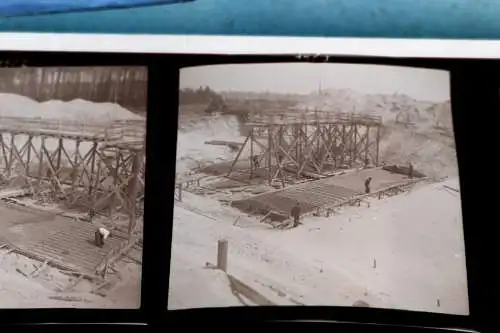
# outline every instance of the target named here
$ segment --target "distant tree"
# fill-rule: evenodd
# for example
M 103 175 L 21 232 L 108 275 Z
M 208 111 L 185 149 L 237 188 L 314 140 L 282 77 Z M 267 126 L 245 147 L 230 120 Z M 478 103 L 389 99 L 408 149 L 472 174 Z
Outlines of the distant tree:
M 179 104 L 209 104 L 213 101 L 218 103 L 220 97 L 217 93 L 212 90 L 207 86 L 201 86 L 196 89 L 186 88 L 179 90 Z

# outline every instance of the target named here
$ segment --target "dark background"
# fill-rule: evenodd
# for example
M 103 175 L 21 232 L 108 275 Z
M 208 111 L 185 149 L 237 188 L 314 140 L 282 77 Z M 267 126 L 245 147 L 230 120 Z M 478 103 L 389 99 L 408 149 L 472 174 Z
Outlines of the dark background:
M 326 62 L 325 56 L 302 59 L 290 56 L 270 56 L 266 57 L 246 56 L 160 55 L 64 53 L 0 53 L 0 66 L 56 67 L 73 66 L 91 67 L 96 66 L 148 66 L 147 153 L 146 188 L 142 298 L 141 310 L 86 310 L 80 309 L 0 310 L 0 324 L 24 324 L 17 327 L 37 327 L 46 330 L 48 326 L 25 326 L 29 323 L 147 323 L 149 327 L 160 325 L 174 329 L 186 329 L 188 323 L 194 324 L 204 331 L 220 328 L 240 331 L 244 326 L 228 327 L 231 321 L 319 320 L 346 322 L 342 324 L 331 324 L 329 330 L 412 331 L 411 327 L 438 327 L 471 329 L 483 332 L 500 330 L 495 318 L 498 305 L 498 279 L 495 273 L 500 249 L 497 245 L 498 203 L 500 181 L 497 170 L 500 101 L 499 96 L 500 60 L 417 59 L 329 57 L 328 62 L 337 62 L 396 65 L 450 70 L 451 76 L 451 89 L 452 109 L 458 158 L 465 234 L 470 316 L 460 316 L 367 308 L 317 307 L 262 307 L 167 311 L 167 302 L 173 206 L 165 203 L 173 202 L 175 169 L 179 69 L 186 66 L 229 63 L 306 61 L 311 62 Z M 351 324 L 347 322 L 405 325 L 405 328 L 390 328 L 386 326 L 363 326 Z M 123 331 L 123 326 L 138 332 L 145 326 L 107 325 L 106 329 Z M 172 328 L 173 321 L 184 321 L 183 326 L 178 322 Z M 93 326 L 82 326 L 87 330 Z M 69 329 L 79 326 L 70 325 Z

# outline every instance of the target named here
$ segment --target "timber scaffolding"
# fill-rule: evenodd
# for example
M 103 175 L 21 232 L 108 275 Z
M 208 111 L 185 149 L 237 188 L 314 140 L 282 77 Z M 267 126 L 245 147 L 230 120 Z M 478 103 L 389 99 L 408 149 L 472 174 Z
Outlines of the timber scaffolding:
M 128 231 L 130 236 L 136 225 L 137 217 L 140 213 L 140 200 L 143 196 L 144 190 L 145 162 L 145 120 L 127 120 L 110 122 L 106 124 L 79 123 L 75 122 L 7 117 L 0 117 L 0 179 L 2 187 L 20 186 L 36 199 L 48 193 L 51 201 L 58 204 L 63 203 L 67 209 L 85 209 L 111 217 L 117 212 L 127 215 L 129 219 Z
M 249 132 L 226 176 L 230 178 L 241 178 L 246 174 L 250 180 L 255 176 L 265 178 L 270 185 L 277 183 L 282 186 L 301 177 L 319 179 L 341 169 L 350 169 L 360 167 L 379 167 L 379 146 L 382 121 L 380 116 L 365 114 L 307 111 L 299 113 L 284 113 L 277 115 L 252 114 L 245 125 Z M 244 149 L 249 149 L 248 157 L 242 158 Z

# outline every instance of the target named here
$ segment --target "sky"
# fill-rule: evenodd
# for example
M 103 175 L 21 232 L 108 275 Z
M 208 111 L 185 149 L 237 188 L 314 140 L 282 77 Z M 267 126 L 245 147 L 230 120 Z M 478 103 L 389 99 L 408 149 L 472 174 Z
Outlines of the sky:
M 322 89 L 351 89 L 361 93 L 372 94 L 405 94 L 418 100 L 437 102 L 445 101 L 450 99 L 450 77 L 447 71 L 392 66 L 372 65 L 344 64 L 297 63 L 289 63 L 285 64 L 252 64 L 218 65 L 185 68 L 181 70 L 180 79 L 180 88 L 197 88 L 201 86 L 207 86 L 216 91 L 242 91 L 288 93 L 302 93 L 306 94 L 318 90 L 321 84 Z

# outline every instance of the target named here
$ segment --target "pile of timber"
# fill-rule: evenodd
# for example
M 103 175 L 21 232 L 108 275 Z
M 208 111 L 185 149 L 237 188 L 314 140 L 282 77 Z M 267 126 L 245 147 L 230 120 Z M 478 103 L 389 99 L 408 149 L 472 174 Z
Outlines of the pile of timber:
M 141 236 L 134 236 L 128 240 L 123 242 L 116 248 L 111 250 L 99 264 L 95 270 L 95 275 L 105 277 L 108 269 L 113 264 L 121 259 L 121 257 L 126 256 L 139 241 L 141 241 Z
M 324 177 L 326 176 L 309 171 L 302 170 L 300 173 L 300 175 L 306 178 L 315 179 L 319 179 L 326 178 Z M 294 174 L 297 174 L 298 170 L 296 168 L 288 166 L 284 166 L 283 169 L 287 172 Z
M 213 140 L 209 141 L 206 141 L 205 144 L 227 146 L 233 150 L 237 151 L 238 150 L 242 147 L 243 144 L 239 142 L 230 141 L 220 140 Z
M 393 165 L 388 165 L 390 166 L 386 166 L 382 167 L 383 170 L 399 174 L 408 175 L 409 173 L 409 166 Z M 414 169 L 413 172 L 413 177 L 419 178 L 423 178 L 427 176 L 424 174 Z

